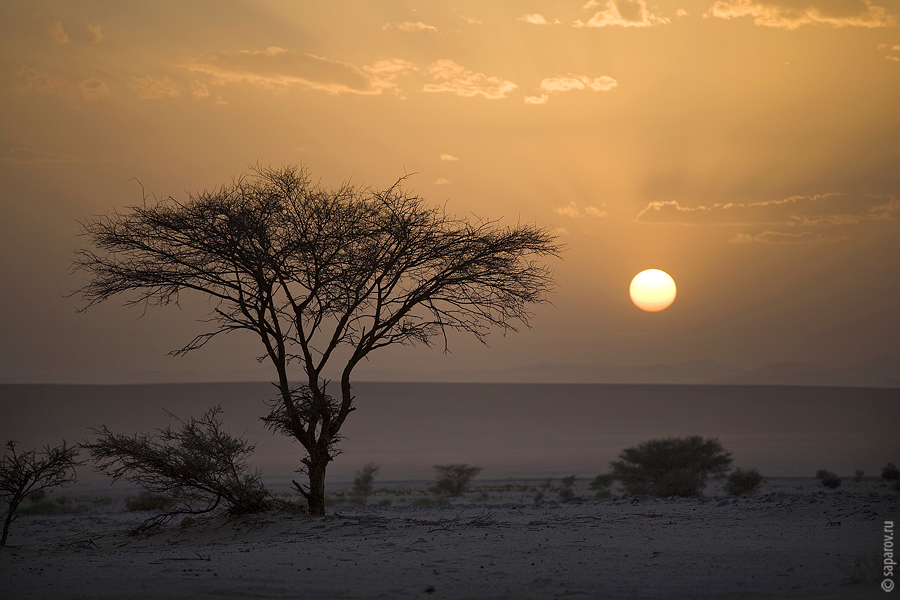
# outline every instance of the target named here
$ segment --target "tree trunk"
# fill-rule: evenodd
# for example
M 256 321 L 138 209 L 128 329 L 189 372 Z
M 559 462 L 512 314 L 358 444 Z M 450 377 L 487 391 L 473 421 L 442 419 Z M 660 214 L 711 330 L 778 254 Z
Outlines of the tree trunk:
M 7 539 L 10 526 L 13 519 L 14 513 L 18 505 L 18 501 L 14 505 L 11 501 L 8 507 L 8 511 L 2 532 L 2 537 L 0 537 L 0 547 L 5 546 Z
M 308 468 L 309 485 L 309 489 L 306 495 L 309 513 L 313 515 L 325 515 L 325 478 L 328 459 L 323 459 L 319 457 L 311 456 Z

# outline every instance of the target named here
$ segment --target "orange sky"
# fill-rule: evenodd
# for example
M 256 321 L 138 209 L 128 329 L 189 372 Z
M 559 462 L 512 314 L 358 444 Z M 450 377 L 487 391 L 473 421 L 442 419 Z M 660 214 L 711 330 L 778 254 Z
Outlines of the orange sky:
M 327 186 L 345 181 L 386 187 L 407 172 L 413 190 L 456 213 L 537 223 L 557 230 L 568 249 L 555 268 L 559 285 L 550 305 L 537 308 L 532 330 L 492 339 L 490 349 L 464 338 L 451 338 L 451 352 L 388 349 L 360 368 L 358 377 L 396 370 L 403 378 L 436 371 L 506 368 L 538 363 L 641 365 L 708 359 L 744 367 L 785 360 L 844 366 L 897 351 L 900 315 L 900 3 L 896 0 L 669 0 L 432 2 L 104 2 L 5 2 L 0 21 L 0 171 L 4 217 L 0 222 L 4 293 L 0 299 L 0 381 L 82 381 L 268 378 L 268 369 L 252 362 L 259 351 L 251 337 L 231 336 L 183 359 L 165 356 L 201 330 L 205 303 L 189 299 L 182 309 L 155 310 L 143 318 L 113 303 L 75 315 L 76 300 L 62 297 L 81 282 L 68 272 L 74 249 L 82 244 L 76 220 L 141 201 L 141 187 L 162 197 L 217 186 L 253 164 L 305 163 Z M 678 300 L 662 313 L 644 313 L 629 303 L 628 286 L 633 275 L 646 268 L 663 268 L 678 282 Z

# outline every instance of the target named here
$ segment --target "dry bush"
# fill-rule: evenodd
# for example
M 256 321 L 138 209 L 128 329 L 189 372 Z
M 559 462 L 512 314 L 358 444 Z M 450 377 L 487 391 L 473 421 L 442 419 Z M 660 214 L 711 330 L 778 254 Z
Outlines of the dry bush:
M 434 486 L 429 490 L 433 493 L 440 495 L 451 497 L 458 497 L 468 490 L 469 485 L 471 481 L 482 469 L 479 467 L 474 467 L 467 464 L 453 464 L 449 465 L 438 465 L 434 466 L 436 473 L 436 481 Z
M 693 436 L 686 438 L 668 438 L 647 441 L 636 447 L 627 449 L 620 453 L 620 460 L 611 462 L 613 476 L 622 483 L 629 494 L 647 494 L 660 497 L 677 496 L 687 497 L 701 495 L 708 476 L 721 474 L 728 470 L 732 461 L 730 453 L 726 452 L 717 440 Z
M 736 496 L 753 494 L 759 487 L 763 481 L 761 474 L 755 469 L 746 470 L 738 468 L 731 473 L 726 480 L 724 490 L 727 494 Z
M 77 447 L 69 447 L 64 440 L 61 445 L 56 447 L 44 446 L 44 452 L 39 454 L 35 451 L 19 452 L 15 441 L 8 441 L 6 447 L 8 451 L 0 461 L 0 496 L 7 504 L 7 513 L 0 539 L 0 546 L 5 546 L 11 523 L 15 520 L 18 507 L 25 498 L 37 494 L 41 494 L 45 489 L 74 482 L 76 478 L 75 467 L 84 463 L 77 460 L 79 452 Z
M 271 506 L 271 497 L 261 482 L 258 471 L 250 471 L 247 459 L 254 449 L 246 440 L 234 437 L 224 431 L 219 416 L 222 408 L 217 406 L 208 410 L 203 417 L 180 422 L 182 426 L 178 432 L 169 428 L 158 430 L 156 435 L 141 433 L 130 435 L 112 433 L 104 426 L 97 432 L 99 437 L 96 443 L 84 445 L 90 452 L 97 469 L 107 473 L 114 481 L 125 479 L 145 489 L 148 493 L 165 497 L 172 501 L 172 506 L 161 514 L 146 521 L 140 529 L 163 524 L 178 514 L 196 514 L 210 512 L 221 506 L 232 513 L 252 513 L 261 511 Z

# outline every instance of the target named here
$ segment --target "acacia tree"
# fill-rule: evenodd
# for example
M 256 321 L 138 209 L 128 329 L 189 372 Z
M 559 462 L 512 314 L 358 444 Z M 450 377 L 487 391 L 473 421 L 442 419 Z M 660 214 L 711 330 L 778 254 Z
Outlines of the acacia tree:
M 144 199 L 144 203 L 81 224 L 94 249 L 79 250 L 74 266 L 89 273 L 88 281 L 76 293 L 85 301 L 82 310 L 123 293 L 129 306 L 176 304 L 183 292 L 197 292 L 214 300 L 208 321 L 212 327 L 172 354 L 181 355 L 199 348 L 219 334 L 245 329 L 258 336 L 276 373 L 278 394 L 265 421 L 273 428 L 297 439 L 307 453 L 300 459 L 309 484 L 296 484 L 314 514 L 324 514 L 325 468 L 338 452 L 339 431 L 355 404 L 350 381 L 353 369 L 374 350 L 394 344 L 431 344 L 441 339 L 446 352 L 448 331 L 471 332 L 482 342 L 490 330 L 514 331 L 517 324 L 528 325 L 528 305 L 543 302 L 554 280 L 543 260 L 561 251 L 551 232 L 533 225 L 502 226 L 496 221 L 457 219 L 402 188 L 403 179 L 384 191 L 346 184 L 330 191 L 312 183 L 306 169 L 289 166 L 278 168 L 256 168 L 221 188 L 189 195 L 187 201 Z M 329 396 L 325 368 L 332 361 L 339 361 L 339 394 Z

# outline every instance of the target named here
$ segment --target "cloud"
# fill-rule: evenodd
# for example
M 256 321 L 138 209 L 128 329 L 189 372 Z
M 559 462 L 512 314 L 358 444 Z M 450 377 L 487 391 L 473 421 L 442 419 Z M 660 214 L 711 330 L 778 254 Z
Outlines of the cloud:
M 554 213 L 571 218 L 580 218 L 586 216 L 601 218 L 607 216 L 607 212 L 596 207 L 592 206 L 585 207 L 583 211 L 579 209 L 576 203 L 572 200 L 568 205 L 555 208 Z
M 106 83 L 96 78 L 86 78 L 74 84 L 65 79 L 57 77 L 46 72 L 22 66 L 17 73 L 20 80 L 14 87 L 15 91 L 24 95 L 38 94 L 43 95 L 57 95 L 65 98 L 74 99 L 96 100 L 109 95 L 109 89 Z
M 652 202 L 636 216 L 635 221 L 647 223 L 671 223 L 701 225 L 742 225 L 777 224 L 790 226 L 853 225 L 872 220 L 892 220 L 900 218 L 900 200 L 891 196 L 872 196 L 832 193 L 812 196 L 793 196 L 785 199 L 751 203 L 719 203 L 708 206 L 700 205 L 692 207 L 682 206 L 676 201 Z
M 462 15 L 459 16 L 465 21 L 470 24 L 482 24 L 482 21 L 477 19 L 478 18 L 469 17 Z
M 87 25 L 87 29 L 90 41 L 97 43 L 103 41 L 104 37 L 102 30 L 101 25 L 97 24 L 95 25 Z
M 804 25 L 820 24 L 835 27 L 862 27 L 869 28 L 893 26 L 898 22 L 885 8 L 873 4 L 871 0 L 717 0 L 704 15 L 727 20 L 751 16 L 755 25 L 791 30 L 795 30 Z
M 488 99 L 500 99 L 504 98 L 518 87 L 515 83 L 501 78 L 470 71 L 451 60 L 438 60 L 429 67 L 429 74 L 440 83 L 426 83 L 422 91 L 429 92 L 448 92 L 463 97 L 470 97 L 481 96 Z
M 645 0 L 607 0 L 604 10 L 597 12 L 586 22 L 579 20 L 575 22 L 575 27 L 605 27 L 609 26 L 630 27 L 649 27 L 668 23 L 669 19 L 652 13 L 648 8 Z M 589 10 L 597 7 L 601 4 L 595 0 L 590 0 L 583 8 Z
M 445 178 L 439 178 L 433 183 L 436 185 L 444 185 L 451 184 L 449 180 Z
M 543 94 L 539 96 L 525 96 L 524 101 L 529 104 L 536 105 L 542 105 L 547 103 L 549 99 L 549 95 Z
M 543 25 L 558 24 L 560 23 L 559 19 L 555 19 L 552 21 L 548 21 L 542 14 L 538 13 L 530 13 L 521 16 L 516 20 L 519 21 L 535 25 Z
M 767 243 L 797 243 L 821 241 L 824 239 L 822 235 L 807 231 L 796 233 L 791 233 L 771 231 L 764 231 L 753 235 L 741 233 L 731 240 L 730 243 L 750 243 L 754 242 Z
M 306 53 L 293 52 L 274 46 L 262 51 L 242 51 L 235 53 L 211 53 L 200 56 L 184 64 L 185 68 L 193 73 L 205 75 L 216 85 L 236 84 L 246 86 L 252 86 L 274 92 L 285 93 L 294 88 L 323 91 L 335 95 L 346 93 L 364 95 L 374 95 L 389 91 L 400 94 L 400 90 L 395 81 L 399 76 L 417 70 L 413 64 L 399 59 L 385 59 L 368 66 L 358 67 L 351 64 Z
M 449 154 L 441 154 L 440 156 L 440 160 L 444 161 L 448 161 L 452 162 L 461 160 L 457 157 Z
M 179 97 L 181 94 L 179 87 L 170 77 L 166 76 L 162 79 L 158 79 L 148 76 L 133 78 L 130 87 L 134 91 L 138 98 L 145 100 L 171 98 Z
M 617 81 L 612 78 L 607 76 L 603 76 L 596 78 L 590 78 L 586 76 L 567 75 L 567 76 L 543 79 L 540 85 L 540 90 L 545 93 L 557 93 L 578 90 L 587 90 L 596 92 L 601 91 L 609 91 L 618 86 Z
M 191 94 L 194 98 L 199 100 L 210 96 L 209 90 L 207 86 L 201 82 L 197 81 L 190 82 Z
M 5 154 L 0 155 L 0 162 L 5 162 L 22 165 L 31 164 L 62 163 L 67 163 L 78 162 L 83 159 L 77 158 L 67 154 L 57 154 L 25 147 L 9 149 Z
M 55 22 L 51 23 L 49 31 L 51 37 L 58 43 L 63 44 L 68 43 L 69 39 L 68 35 L 66 34 L 60 21 Z
M 550 94 L 574 91 L 609 91 L 618 86 L 616 80 L 607 76 L 592 78 L 582 75 L 571 75 L 543 79 L 538 87 L 542 93 L 538 96 L 525 96 L 524 101 L 529 104 L 536 105 L 547 104 Z
M 405 32 L 437 31 L 437 27 L 418 21 L 416 22 L 386 23 L 382 26 L 382 30 L 395 29 Z

